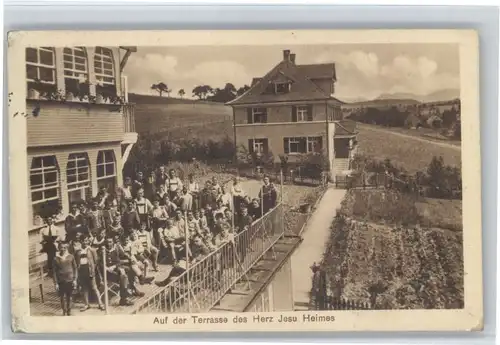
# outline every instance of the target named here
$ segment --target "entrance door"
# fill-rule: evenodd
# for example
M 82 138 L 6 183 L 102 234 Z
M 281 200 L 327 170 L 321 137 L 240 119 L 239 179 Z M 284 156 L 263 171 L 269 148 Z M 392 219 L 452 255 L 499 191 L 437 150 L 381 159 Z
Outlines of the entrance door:
M 341 158 L 348 159 L 349 157 L 349 139 L 347 138 L 335 138 L 334 140 L 335 158 Z

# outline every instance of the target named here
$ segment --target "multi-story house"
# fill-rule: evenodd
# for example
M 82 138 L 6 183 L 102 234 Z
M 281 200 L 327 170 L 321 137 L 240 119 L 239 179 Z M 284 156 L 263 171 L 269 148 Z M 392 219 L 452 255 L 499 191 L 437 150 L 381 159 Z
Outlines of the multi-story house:
M 137 142 L 137 134 L 134 129 L 134 107 L 127 102 L 127 81 L 122 72 L 129 55 L 137 49 L 134 47 L 39 47 L 26 49 L 27 110 L 27 151 L 29 174 L 29 218 L 31 226 L 28 230 L 30 245 L 30 258 L 39 251 L 39 233 L 44 224 L 39 214 L 43 206 L 58 207 L 61 211 L 56 223 L 63 229 L 62 222 L 70 209 L 72 201 L 87 200 L 96 194 L 101 186 L 106 186 L 110 192 L 114 192 L 115 187 L 122 184 L 122 168 L 132 147 Z
M 233 107 L 234 134 L 237 150 L 244 148 L 250 153 L 263 154 L 271 152 L 275 162 L 280 162 L 280 156 L 287 156 L 290 163 L 299 162 L 302 155 L 310 153 L 322 153 L 327 157 L 332 179 L 341 172 L 349 169 L 357 134 L 355 123 L 344 119 L 341 109 L 342 102 L 333 97 L 336 80 L 335 63 L 302 65 L 296 64 L 296 55 L 284 49 L 282 60 L 263 77 L 253 79 L 251 88 L 245 93 L 227 104 Z

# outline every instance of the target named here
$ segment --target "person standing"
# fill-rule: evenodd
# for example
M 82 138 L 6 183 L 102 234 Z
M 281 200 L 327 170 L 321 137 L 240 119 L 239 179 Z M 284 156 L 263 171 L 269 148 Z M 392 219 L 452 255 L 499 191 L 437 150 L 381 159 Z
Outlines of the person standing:
M 146 180 L 144 184 L 144 194 L 147 199 L 152 200 L 155 196 L 157 190 L 156 177 L 156 173 L 153 171 L 151 171 L 150 175 Z
M 68 244 L 62 241 L 59 245 L 59 251 L 53 261 L 53 265 L 54 273 L 53 277 L 56 291 L 57 291 L 60 297 L 60 301 L 64 316 L 71 316 L 71 300 L 73 289 L 77 287 L 78 273 L 76 262 L 74 256 L 68 252 Z
M 191 194 L 192 198 L 192 210 L 196 212 L 199 208 L 200 202 L 200 191 L 199 184 L 194 179 L 194 175 L 191 173 L 188 178 L 189 179 L 188 188 L 188 192 Z
M 157 189 L 159 189 L 162 185 L 165 187 L 168 177 L 168 176 L 165 170 L 165 166 L 160 166 L 159 169 L 158 173 L 156 177 L 156 181 Z
M 94 238 L 101 230 L 105 228 L 105 221 L 103 212 L 99 207 L 98 201 L 93 199 L 91 209 L 87 214 L 89 232 L 91 233 Z
M 177 175 L 174 169 L 170 169 L 169 172 L 169 176 L 166 182 L 167 190 L 169 194 L 171 200 L 173 200 L 177 196 L 179 191 L 182 190 L 183 185 L 181 180 L 180 179 Z
M 89 300 L 90 291 L 94 293 L 97 299 L 99 309 L 104 310 L 99 291 L 96 283 L 98 258 L 96 250 L 90 247 L 90 237 L 85 237 L 82 242 L 82 247 L 76 254 L 76 263 L 78 270 L 78 282 L 83 295 L 84 306 L 79 310 L 83 312 L 90 309 Z M 103 246 L 104 244 L 104 237 L 103 239 Z
M 120 206 L 120 212 L 124 213 L 123 212 L 127 207 L 128 201 L 133 199 L 132 180 L 130 177 L 125 177 L 124 180 L 124 185 L 118 188 L 118 193 L 117 193 L 119 208 Z
M 49 217 L 45 220 L 46 226 L 41 229 L 41 242 L 42 247 L 40 252 L 47 254 L 47 263 L 48 275 L 51 276 L 53 275 L 53 262 L 57 252 L 57 244 L 60 239 L 60 235 L 58 229 L 53 223 L 53 217 Z
M 82 215 L 79 209 L 79 205 L 75 202 L 71 206 L 71 211 L 65 219 L 64 225 L 66 234 L 66 241 L 72 241 L 78 232 L 82 233 L 86 232 L 86 226 L 87 222 L 84 215 Z
M 180 197 L 180 208 L 183 212 L 190 211 L 192 210 L 193 204 L 193 196 L 188 192 L 188 188 L 187 187 L 183 187 L 182 191 L 182 195 Z
M 98 194 L 95 196 L 94 200 L 96 200 L 98 204 L 99 209 L 101 209 L 101 210 L 105 208 L 107 199 L 109 197 L 109 193 L 107 191 L 107 187 L 103 185 L 103 186 L 100 187 L 99 190 Z
M 265 175 L 263 179 L 263 185 L 259 193 L 259 198 L 260 198 L 263 210 L 263 214 L 265 214 L 276 206 L 277 200 L 277 192 L 276 188 L 270 181 L 269 176 Z
M 137 212 L 139 216 L 140 222 L 144 222 L 150 226 L 149 221 L 149 216 L 151 213 L 153 209 L 153 205 L 152 205 L 151 201 L 144 196 L 144 190 L 145 189 L 142 188 L 138 189 L 135 201 Z

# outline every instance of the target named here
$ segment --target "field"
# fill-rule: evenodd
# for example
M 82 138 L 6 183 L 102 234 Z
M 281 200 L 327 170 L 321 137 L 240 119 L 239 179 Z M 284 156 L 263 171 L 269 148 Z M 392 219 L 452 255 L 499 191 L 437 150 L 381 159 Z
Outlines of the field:
M 358 141 L 359 149 L 359 153 L 379 160 L 390 159 L 399 166 L 401 166 L 410 173 L 426 170 L 433 156 L 442 156 L 446 165 L 461 166 L 461 150 L 454 147 L 450 144 L 443 144 L 440 142 L 427 142 L 422 138 L 417 138 L 421 140 L 416 140 L 398 135 L 393 135 L 389 129 L 383 129 L 388 133 L 386 134 L 368 129 L 365 125 L 359 127 Z
M 436 201 L 432 199 L 417 200 L 405 199 L 401 194 L 377 190 L 366 191 L 358 190 L 350 190 L 344 200 L 341 210 L 332 225 L 332 232 L 324 258 L 324 264 L 335 288 L 333 297 L 342 297 L 350 300 L 371 303 L 374 308 L 383 309 L 447 309 L 463 307 L 463 255 L 461 217 L 454 218 L 462 208 L 454 201 Z M 439 227 L 444 219 L 429 211 L 434 207 L 456 210 L 453 214 L 448 213 L 448 226 L 451 230 Z M 364 205 L 372 204 L 378 200 L 377 207 L 367 216 L 364 212 Z M 400 203 L 397 209 L 393 206 L 394 202 Z M 426 226 L 420 226 L 425 219 Z M 452 203 L 452 207 L 443 203 Z
M 172 98 L 135 95 L 129 95 L 129 100 L 135 104 L 135 116 L 136 130 L 139 134 L 144 133 L 170 132 L 182 128 L 203 128 L 207 125 L 215 125 L 227 122 L 230 125 L 231 121 L 232 112 L 231 108 L 220 103 L 208 102 L 202 102 L 190 100 L 184 100 Z

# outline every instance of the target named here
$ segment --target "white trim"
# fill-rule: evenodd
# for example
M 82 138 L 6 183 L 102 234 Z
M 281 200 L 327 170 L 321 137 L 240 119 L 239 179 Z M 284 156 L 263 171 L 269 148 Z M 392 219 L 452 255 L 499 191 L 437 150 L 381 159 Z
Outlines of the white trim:
M 267 122 L 256 122 L 255 120 L 255 116 L 258 115 L 265 117 L 267 117 L 267 112 L 267 108 L 263 107 L 253 107 L 251 108 L 252 112 L 252 123 L 250 124 L 266 124 Z M 265 120 L 267 121 L 267 118 Z
M 270 122 L 264 123 L 254 123 L 250 124 L 246 123 L 242 124 L 236 124 L 233 126 L 238 127 L 255 126 L 259 126 L 265 125 L 263 126 L 270 125 L 288 125 L 307 124 L 324 124 L 327 122 L 323 120 L 324 121 L 314 121 L 294 122 L 284 122 L 268 123 Z
M 309 121 L 308 121 L 309 109 L 310 108 L 306 105 L 296 106 L 296 112 L 297 120 L 296 122 L 311 122 Z
M 117 178 L 117 168 L 116 159 L 115 155 L 114 150 L 110 149 L 106 150 L 99 150 L 98 153 L 96 163 L 96 179 L 97 181 L 113 177 Z M 113 165 L 113 174 L 109 174 L 108 176 L 106 173 L 106 166 L 108 166 L 109 165 Z M 106 153 L 109 153 L 108 152 L 112 154 L 114 160 L 110 161 L 106 161 Z M 103 167 L 103 171 L 104 175 L 100 176 L 99 177 L 99 172 L 98 167 L 102 167 L 101 166 Z M 99 162 L 99 158 L 100 154 L 102 154 L 103 160 L 100 164 Z
M 231 102 L 236 101 L 236 99 L 232 101 L 224 104 L 231 106 L 235 108 L 268 107 L 273 106 L 296 105 L 303 105 L 304 103 L 311 104 L 320 104 L 324 105 L 326 101 L 328 105 L 343 107 L 344 103 L 334 97 L 319 99 L 313 100 L 315 99 L 308 100 L 308 99 L 292 101 L 274 102 L 251 103 L 239 104 L 231 104 Z M 333 102 L 338 102 L 338 104 L 332 103 Z
M 29 173 L 30 183 L 29 182 L 30 196 L 31 206 L 47 201 L 60 199 L 60 178 L 59 171 L 57 163 L 57 157 L 54 155 L 48 155 L 42 156 L 33 157 L 31 161 Z M 47 185 L 45 181 L 45 174 L 54 173 L 55 171 L 56 177 L 56 182 L 51 183 Z M 34 186 L 31 183 L 31 179 L 32 175 L 40 175 L 42 179 L 42 184 Z M 44 158 L 53 157 L 54 161 L 54 165 L 50 165 L 46 166 L 43 166 Z M 46 198 L 44 196 L 46 191 L 55 189 L 57 195 L 52 197 Z M 35 159 L 41 159 L 41 168 L 32 168 Z M 39 193 L 40 191 L 42 194 L 42 199 L 33 201 L 33 193 Z
M 57 82 L 56 77 L 56 56 L 54 48 L 36 47 L 29 47 L 26 49 L 32 49 L 36 51 L 37 58 L 37 62 L 32 62 L 27 60 L 27 57 L 25 60 L 26 65 L 36 68 L 37 74 L 37 78 L 43 83 L 52 85 L 56 85 Z M 52 54 L 52 60 L 53 64 L 49 65 L 41 63 L 40 52 L 48 52 Z M 44 68 L 52 70 L 52 77 L 53 81 L 42 80 L 40 74 L 40 68 Z M 27 82 L 33 82 L 36 80 L 30 78 L 26 75 Z
M 116 85 L 116 77 L 114 59 L 112 50 L 108 48 L 99 46 L 95 48 L 94 57 L 94 72 L 96 80 L 103 85 Z M 105 81 L 104 78 L 112 78 L 112 82 Z M 105 67 L 105 63 L 107 64 L 111 64 L 111 68 Z M 111 71 L 111 74 L 105 74 L 104 71 Z M 109 52 L 110 54 L 109 56 L 104 52 Z M 101 70 L 101 72 L 97 72 L 97 68 Z M 102 52 L 98 52 L 99 48 Z

